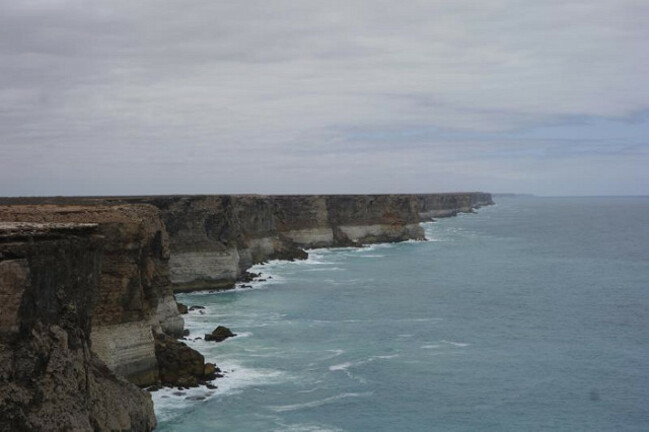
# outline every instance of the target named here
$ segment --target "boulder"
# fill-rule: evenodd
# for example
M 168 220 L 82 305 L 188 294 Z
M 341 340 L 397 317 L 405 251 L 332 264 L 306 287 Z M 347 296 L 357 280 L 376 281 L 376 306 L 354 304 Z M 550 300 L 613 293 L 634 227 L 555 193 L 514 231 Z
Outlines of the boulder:
M 208 381 L 216 378 L 216 366 L 211 363 L 206 363 L 203 355 L 183 343 L 163 334 L 156 335 L 156 357 L 158 361 L 160 376 L 160 380 L 163 385 L 178 387 L 195 387 Z
M 232 337 L 237 336 L 228 328 L 223 326 L 219 326 L 210 334 L 205 334 L 205 341 L 221 342 L 226 339 Z

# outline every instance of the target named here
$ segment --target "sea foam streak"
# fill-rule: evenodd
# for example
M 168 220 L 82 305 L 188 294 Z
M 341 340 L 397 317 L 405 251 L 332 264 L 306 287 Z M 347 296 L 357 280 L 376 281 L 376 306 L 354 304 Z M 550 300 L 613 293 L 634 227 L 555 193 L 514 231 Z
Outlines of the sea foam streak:
M 467 343 L 454 342 L 454 341 L 443 340 L 440 342 L 445 343 L 453 346 L 460 347 L 465 347 L 470 345 Z
M 343 393 L 323 399 L 317 400 L 312 401 L 304 403 L 287 405 L 275 406 L 268 406 L 268 408 L 276 412 L 280 412 L 293 411 L 308 408 L 313 408 L 321 406 L 327 404 L 335 402 L 342 399 L 359 397 L 370 396 L 374 393 L 370 392 L 365 392 L 363 393 Z
M 344 432 L 343 430 L 332 426 L 315 424 L 308 424 L 300 423 L 298 424 L 293 424 L 289 425 L 285 424 L 280 424 L 279 428 L 273 429 L 273 432 Z

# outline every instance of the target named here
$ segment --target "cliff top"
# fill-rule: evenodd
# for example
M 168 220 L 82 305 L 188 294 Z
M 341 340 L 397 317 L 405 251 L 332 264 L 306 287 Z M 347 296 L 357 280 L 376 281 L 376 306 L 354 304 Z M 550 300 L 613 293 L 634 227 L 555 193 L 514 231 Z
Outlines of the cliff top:
M 326 197 L 383 196 L 415 196 L 438 195 L 442 196 L 455 195 L 459 195 L 482 194 L 487 192 L 473 191 L 463 192 L 439 192 L 417 193 L 374 193 L 320 194 L 256 194 L 252 193 L 246 194 L 181 194 L 137 195 L 91 196 L 64 196 L 0 197 L 0 205 L 18 205 L 22 204 L 26 205 L 41 204 L 77 204 L 81 205 L 92 204 L 98 205 L 112 202 L 145 200 L 158 199 L 171 199 L 192 198 L 197 199 L 211 197 L 244 197 L 259 198 L 270 197 L 274 198 L 293 197 Z
M 0 221 L 56 222 L 69 222 L 72 217 L 74 223 L 83 223 L 126 222 L 133 221 L 134 218 L 151 216 L 157 211 L 154 207 L 146 205 L 90 205 L 68 204 L 34 203 L 31 204 L 0 205 Z

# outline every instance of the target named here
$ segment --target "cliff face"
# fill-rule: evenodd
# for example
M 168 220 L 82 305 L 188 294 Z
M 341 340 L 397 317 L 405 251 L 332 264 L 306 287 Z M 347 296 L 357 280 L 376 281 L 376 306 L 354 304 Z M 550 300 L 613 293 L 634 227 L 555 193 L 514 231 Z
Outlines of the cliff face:
M 293 259 L 300 256 L 303 248 L 362 245 L 367 243 L 390 242 L 425 238 L 419 222 L 434 217 L 448 216 L 492 203 L 490 194 L 478 193 L 459 194 L 391 195 L 301 195 L 279 196 L 245 195 L 210 196 L 171 196 L 128 198 L 111 198 L 112 202 L 145 203 L 158 207 L 170 237 L 170 277 L 176 291 L 231 287 L 239 276 L 252 265 L 273 258 Z
M 117 377 L 91 350 L 91 324 L 96 302 L 101 296 L 100 287 L 103 239 L 96 224 L 51 223 L 41 224 L 0 223 L 0 300 L 4 306 L 0 320 L 0 431 L 100 431 L 119 430 L 147 431 L 156 426 L 150 396 L 133 385 Z
M 90 313 L 92 350 L 115 372 L 140 386 L 156 383 L 159 377 L 154 345 L 154 333 L 164 331 L 175 336 L 182 333 L 184 323 L 178 312 L 169 281 L 168 264 L 169 254 L 167 234 L 159 218 L 157 209 L 151 206 L 138 205 L 105 206 L 53 205 L 19 205 L 15 206 L 0 206 L 0 220 L 30 222 L 80 222 L 97 224 L 97 232 L 104 237 L 103 260 L 96 301 Z
M 169 234 L 171 254 L 169 265 L 171 281 L 177 291 L 211 288 L 229 288 L 245 270 L 254 264 L 273 258 L 290 259 L 303 256 L 302 248 L 356 245 L 367 243 L 413 239 L 423 239 L 423 231 L 418 224 L 417 200 L 414 196 L 408 195 L 290 196 L 241 195 L 237 196 L 181 196 L 116 199 L 117 202 L 146 203 L 158 207 Z
M 454 216 L 458 213 L 463 212 L 470 212 L 474 209 L 484 206 L 494 204 L 491 194 L 479 192 L 474 192 L 470 193 L 427 194 L 417 195 L 419 214 L 422 221 L 430 220 L 436 218 Z

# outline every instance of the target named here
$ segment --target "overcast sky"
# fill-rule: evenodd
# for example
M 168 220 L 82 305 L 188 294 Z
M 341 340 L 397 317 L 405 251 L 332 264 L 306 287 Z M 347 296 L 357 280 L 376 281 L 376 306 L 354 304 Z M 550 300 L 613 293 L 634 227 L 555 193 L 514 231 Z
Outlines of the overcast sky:
M 549 195 L 649 194 L 649 0 L 622 0 L 268 1 L 180 0 L 129 1 L 0 0 L 0 195 L 156 194 L 177 193 L 357 193 L 461 191 L 522 192 Z

